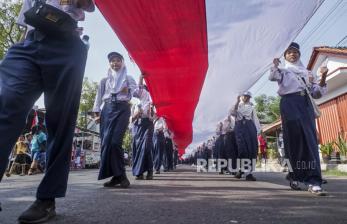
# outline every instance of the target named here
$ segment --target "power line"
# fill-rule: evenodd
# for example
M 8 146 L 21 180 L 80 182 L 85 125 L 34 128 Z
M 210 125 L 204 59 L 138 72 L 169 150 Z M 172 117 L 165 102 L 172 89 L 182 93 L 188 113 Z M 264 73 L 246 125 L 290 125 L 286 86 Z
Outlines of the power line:
M 347 35 L 341 39 L 336 45 L 337 48 L 341 43 L 345 42 L 343 41 L 347 39 Z
M 335 4 L 332 8 L 318 23 L 309 33 L 301 42 L 302 45 L 308 41 L 311 37 L 313 33 L 317 31 L 320 26 L 322 26 L 327 19 L 338 7 L 343 1 L 344 0 L 341 0 Z
M 319 40 L 325 35 L 329 32 L 327 31 L 334 27 L 333 25 L 335 24 L 337 20 L 341 18 L 341 16 L 345 13 L 345 9 L 344 9 L 347 5 L 347 4 L 344 4 L 343 6 L 339 8 L 339 11 L 337 11 L 329 18 L 325 24 L 325 26 L 321 29 L 319 34 L 315 35 L 312 37 L 311 42 L 314 42 L 314 40 Z M 310 45 L 305 45 L 307 46 L 303 48 L 302 52 L 306 52 L 305 51 L 310 49 Z

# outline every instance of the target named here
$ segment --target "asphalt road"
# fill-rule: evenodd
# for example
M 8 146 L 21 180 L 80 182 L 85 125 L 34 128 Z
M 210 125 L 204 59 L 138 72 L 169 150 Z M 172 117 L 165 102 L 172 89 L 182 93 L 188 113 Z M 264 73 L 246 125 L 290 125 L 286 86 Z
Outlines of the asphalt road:
M 295 191 L 289 190 L 288 183 L 284 180 L 285 173 L 256 173 L 257 182 L 247 182 L 243 180 L 238 180 L 228 175 L 220 175 L 212 173 L 197 173 L 193 168 L 186 166 L 179 166 L 175 172 L 164 173 L 155 176 L 155 180 L 136 180 L 129 174 L 132 188 L 126 189 L 105 189 L 102 185 L 103 181 L 96 181 L 98 170 L 90 170 L 72 171 L 70 174 L 67 197 L 57 200 L 57 216 L 48 223 L 65 224 L 98 223 L 115 223 L 119 224 L 126 223 L 133 224 L 137 223 L 146 224 L 156 223 L 160 224 L 203 223 L 209 224 L 226 223 L 237 223 L 241 224 L 258 223 L 287 223 L 293 224 L 304 223 L 308 224 L 347 223 L 347 178 L 339 177 L 327 177 L 329 183 L 323 187 L 329 192 L 329 196 L 323 197 L 314 196 L 305 191 Z M 35 192 L 42 175 L 33 176 L 17 176 L 5 177 L 0 185 L 0 199 L 3 209 L 0 213 L 0 224 L 14 224 L 19 215 L 34 199 Z

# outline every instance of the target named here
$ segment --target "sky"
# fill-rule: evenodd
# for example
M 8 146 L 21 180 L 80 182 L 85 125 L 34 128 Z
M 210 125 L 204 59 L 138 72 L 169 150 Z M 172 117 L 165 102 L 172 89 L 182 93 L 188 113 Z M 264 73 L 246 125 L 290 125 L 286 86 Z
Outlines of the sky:
M 347 35 L 347 29 L 345 28 L 347 23 L 347 0 L 325 0 L 325 1 L 306 25 L 295 40 L 301 45 L 301 60 L 306 65 L 312 52 L 312 48 L 316 46 L 334 46 Z M 117 51 L 124 55 L 126 65 L 128 69 L 128 73 L 138 80 L 140 72 L 137 66 L 129 58 L 126 50 L 100 12 L 96 9 L 95 13 L 87 13 L 85 22 L 81 22 L 80 26 L 84 27 L 84 34 L 90 35 L 90 48 L 85 73 L 85 77 L 92 81 L 98 81 L 105 76 L 108 68 L 107 54 L 112 51 Z M 267 78 L 268 73 L 265 73 L 250 89 L 254 96 L 262 94 L 271 95 L 276 95 L 277 86 L 275 82 L 269 82 Z M 42 96 L 36 104 L 41 108 L 43 104 Z M 347 46 L 347 39 L 341 44 Z

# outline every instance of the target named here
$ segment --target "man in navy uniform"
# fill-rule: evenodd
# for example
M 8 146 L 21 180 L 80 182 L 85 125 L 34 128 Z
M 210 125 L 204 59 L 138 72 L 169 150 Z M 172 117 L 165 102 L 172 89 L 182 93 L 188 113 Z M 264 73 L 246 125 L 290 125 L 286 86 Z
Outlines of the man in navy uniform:
M 55 14 L 67 13 L 67 22 L 76 25 L 68 31 L 53 34 L 40 28 L 27 26 L 28 30 L 25 40 L 12 46 L 0 66 L 0 136 L 7 136 L 0 138 L 0 181 L 8 163 L 8 157 L 15 142 L 25 125 L 27 115 L 38 98 L 43 92 L 45 98 L 46 116 L 45 118 L 48 136 L 47 141 L 47 155 L 46 172 L 37 190 L 35 202 L 18 218 L 18 222 L 31 223 L 45 222 L 55 215 L 55 198 L 64 197 L 66 192 L 73 135 L 78 111 L 87 54 L 87 49 L 77 33 L 77 21 L 84 20 L 84 11 L 92 12 L 95 8 L 93 0 L 62 1 L 58 0 L 47 0 L 46 4 L 55 7 Z M 19 16 L 18 24 L 26 25 L 23 14 L 33 6 L 34 1 L 25 0 Z

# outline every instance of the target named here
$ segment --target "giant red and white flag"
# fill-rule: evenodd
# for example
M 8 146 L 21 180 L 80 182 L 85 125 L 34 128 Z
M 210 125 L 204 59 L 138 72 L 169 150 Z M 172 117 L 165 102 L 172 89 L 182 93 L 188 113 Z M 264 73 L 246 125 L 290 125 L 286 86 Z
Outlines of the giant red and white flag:
M 238 92 L 247 90 L 256 82 L 268 67 L 273 58 L 280 56 L 291 41 L 295 38 L 324 0 L 150 0 L 96 0 L 97 5 L 100 10 L 141 70 L 147 73 L 146 81 L 158 113 L 166 118 L 169 127 L 174 133 L 174 140 L 182 150 L 192 142 L 194 122 L 194 137 L 213 131 L 217 122 L 227 115 L 228 110 L 234 102 Z

